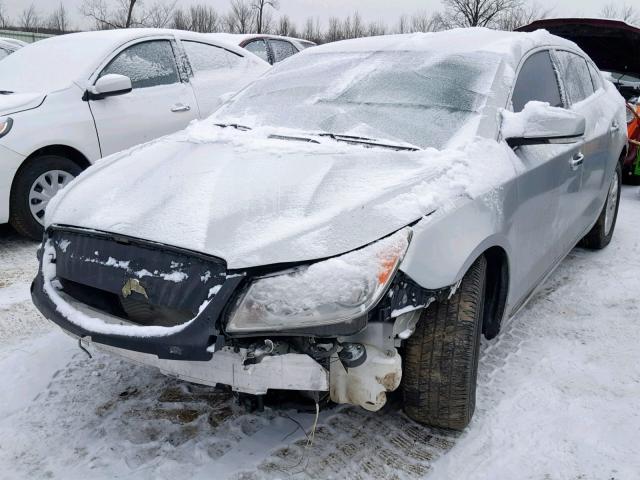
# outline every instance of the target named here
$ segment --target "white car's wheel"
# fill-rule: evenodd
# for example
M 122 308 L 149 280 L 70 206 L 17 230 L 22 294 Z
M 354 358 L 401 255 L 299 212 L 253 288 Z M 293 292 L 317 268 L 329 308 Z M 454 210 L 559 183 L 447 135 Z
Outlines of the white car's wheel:
M 11 192 L 11 205 L 10 222 L 20 234 L 38 240 L 42 238 L 45 210 L 51 199 L 75 177 L 82 171 L 81 167 L 71 160 L 67 158 L 55 155 L 44 155 L 30 160 L 20 169 L 14 181 Z

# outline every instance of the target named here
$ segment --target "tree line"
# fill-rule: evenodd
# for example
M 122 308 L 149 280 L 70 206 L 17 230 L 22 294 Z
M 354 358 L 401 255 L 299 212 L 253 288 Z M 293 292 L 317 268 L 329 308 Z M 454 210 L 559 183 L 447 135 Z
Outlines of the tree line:
M 432 12 L 423 11 L 400 15 L 396 22 L 389 24 L 382 20 L 365 22 L 357 10 L 343 18 L 334 16 L 324 19 L 311 17 L 301 24 L 297 24 L 286 13 L 281 11 L 279 0 L 230 0 L 228 11 L 222 12 L 203 1 L 186 7 L 178 7 L 178 0 L 84 0 L 78 12 L 89 21 L 92 28 L 97 30 L 140 27 L 171 28 L 200 32 L 265 33 L 303 38 L 318 43 L 323 43 L 346 39 L 395 33 L 430 32 L 459 27 L 480 26 L 504 30 L 511 30 L 536 20 L 549 17 L 553 9 L 545 9 L 536 3 L 529 3 L 524 0 L 441 0 L 442 9 Z M 0 28 L 11 28 L 34 32 L 53 33 L 65 33 L 75 30 L 69 12 L 62 2 L 53 10 L 47 13 L 39 12 L 33 4 L 27 6 L 14 18 L 10 18 L 0 0 Z M 620 5 L 616 2 L 603 6 L 600 17 L 620 19 L 632 24 L 640 24 L 640 13 L 633 5 Z

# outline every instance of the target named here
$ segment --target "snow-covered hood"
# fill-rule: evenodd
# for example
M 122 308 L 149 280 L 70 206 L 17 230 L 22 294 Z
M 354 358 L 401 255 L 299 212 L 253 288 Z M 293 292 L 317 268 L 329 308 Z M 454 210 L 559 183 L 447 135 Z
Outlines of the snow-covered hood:
M 243 132 L 215 127 L 200 121 L 185 131 L 107 158 L 88 170 L 52 201 L 47 211 L 46 224 L 70 225 L 131 236 L 189 249 L 223 258 L 231 269 L 323 258 L 340 254 L 376 240 L 428 214 L 457 196 L 475 196 L 516 173 L 510 149 L 493 141 L 479 140 L 464 149 L 446 151 L 428 150 L 401 152 L 379 148 L 371 149 L 325 140 L 318 144 L 270 138 L 266 131 Z M 481 151 L 488 161 L 477 162 Z
M 43 102 L 46 97 L 46 94 L 40 93 L 6 93 L 4 94 L 0 94 L 0 116 L 8 115 L 22 111 L 28 110 L 39 107 Z

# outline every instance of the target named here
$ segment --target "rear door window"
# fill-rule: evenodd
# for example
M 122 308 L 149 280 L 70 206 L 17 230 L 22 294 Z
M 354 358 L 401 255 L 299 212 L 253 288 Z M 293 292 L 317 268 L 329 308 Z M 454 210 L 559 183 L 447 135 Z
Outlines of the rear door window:
M 556 51 L 556 56 L 568 99 L 571 105 L 579 102 L 591 96 L 594 92 L 594 88 L 588 66 L 586 60 L 580 56 L 567 51 Z
M 182 41 L 185 50 L 195 74 L 230 68 L 230 64 L 226 50 L 222 48 L 202 43 L 191 41 Z
M 244 48 L 253 53 L 264 60 L 264 61 L 269 62 L 269 56 L 266 42 L 260 38 L 259 40 L 255 40 L 250 42 L 246 44 Z
M 512 104 L 514 112 L 521 112 L 529 101 L 536 101 L 545 102 L 555 107 L 564 107 L 562 100 L 557 76 L 550 57 L 549 51 L 541 51 L 533 54 L 525 61 L 519 73 L 514 89 L 512 97 Z
M 179 76 L 173 50 L 169 40 L 155 40 L 134 44 L 121 52 L 100 72 L 100 77 L 109 74 L 120 74 L 130 78 L 134 89 L 179 83 Z
M 276 63 L 281 61 L 293 55 L 298 52 L 296 48 L 288 41 L 274 39 L 270 39 L 269 41 L 274 57 L 274 62 Z

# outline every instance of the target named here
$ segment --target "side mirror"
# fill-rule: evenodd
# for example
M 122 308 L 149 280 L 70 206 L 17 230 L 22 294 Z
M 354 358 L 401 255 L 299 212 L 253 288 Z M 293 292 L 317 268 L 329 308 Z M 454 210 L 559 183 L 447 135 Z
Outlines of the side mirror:
M 502 111 L 502 119 L 501 134 L 509 146 L 513 148 L 518 146 L 552 144 L 566 144 L 577 143 L 584 137 L 586 126 L 586 118 L 577 113 L 563 108 L 552 107 L 547 103 L 533 101 L 526 104 L 522 111 L 517 113 Z
M 130 78 L 126 76 L 117 74 L 108 74 L 99 78 L 94 85 L 87 90 L 86 96 L 88 100 L 99 100 L 107 97 L 126 94 L 132 91 L 132 84 Z

